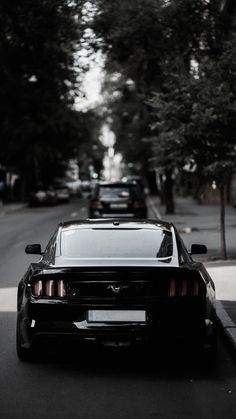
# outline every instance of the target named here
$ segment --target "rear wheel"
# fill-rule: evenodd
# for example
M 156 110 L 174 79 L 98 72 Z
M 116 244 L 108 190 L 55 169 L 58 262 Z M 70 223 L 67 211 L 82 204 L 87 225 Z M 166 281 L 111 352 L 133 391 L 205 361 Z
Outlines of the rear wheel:
M 20 329 L 19 322 L 17 319 L 16 336 L 16 349 L 17 355 L 20 361 L 27 362 L 29 362 L 33 360 L 33 349 L 31 348 L 26 348 L 22 346 L 23 338 L 22 340 L 22 335 Z
M 206 362 L 210 364 L 208 365 L 215 365 L 217 359 L 218 349 L 218 335 L 216 326 L 214 324 L 213 329 L 211 335 L 209 336 L 208 337 L 205 343 L 204 348 Z

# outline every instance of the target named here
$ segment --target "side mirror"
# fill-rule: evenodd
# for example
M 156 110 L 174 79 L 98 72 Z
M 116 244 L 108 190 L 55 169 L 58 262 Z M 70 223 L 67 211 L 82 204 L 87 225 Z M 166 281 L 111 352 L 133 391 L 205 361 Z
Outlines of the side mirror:
M 42 255 L 43 253 L 41 249 L 41 245 L 39 244 L 29 244 L 31 245 L 27 245 L 25 249 L 25 253 L 28 254 L 37 254 Z
M 191 250 L 190 254 L 206 254 L 207 252 L 207 247 L 205 245 L 197 244 L 192 244 L 191 249 Z

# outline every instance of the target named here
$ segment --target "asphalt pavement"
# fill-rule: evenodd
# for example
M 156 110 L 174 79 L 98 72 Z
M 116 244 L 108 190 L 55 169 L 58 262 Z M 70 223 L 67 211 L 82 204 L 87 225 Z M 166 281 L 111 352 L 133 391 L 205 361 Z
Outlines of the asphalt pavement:
M 226 336 L 236 352 L 236 228 L 236 209 L 229 205 L 226 208 L 226 238 L 229 257 L 227 261 L 220 259 L 220 230 L 219 225 L 220 221 L 220 210 L 218 205 L 211 204 L 207 205 L 199 204 L 191 198 L 182 198 L 176 199 L 176 203 L 175 214 L 165 214 L 165 209 L 157 196 L 147 197 L 149 209 L 149 217 L 152 217 L 172 222 L 175 224 L 183 239 L 186 245 L 189 250 L 192 243 L 206 244 L 208 248 L 208 255 L 197 259 L 203 261 L 216 286 L 216 311 L 219 322 Z

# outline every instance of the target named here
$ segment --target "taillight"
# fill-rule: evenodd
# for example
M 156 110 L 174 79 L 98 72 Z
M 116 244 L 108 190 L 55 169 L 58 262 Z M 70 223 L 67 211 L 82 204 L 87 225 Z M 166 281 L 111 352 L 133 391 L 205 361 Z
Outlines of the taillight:
M 33 294 L 37 296 L 41 296 L 43 291 L 42 281 L 40 280 L 39 280 L 35 282 L 33 286 Z
M 48 280 L 46 283 L 45 292 L 46 296 L 52 297 L 53 295 L 54 297 L 55 292 L 54 281 L 52 280 Z
M 142 201 L 134 201 L 133 204 L 133 208 L 137 209 L 142 208 L 146 207 L 145 206 L 144 202 Z
M 58 285 L 57 292 L 58 292 L 58 296 L 60 297 L 64 297 L 66 294 L 65 285 L 63 280 L 60 280 L 57 285 Z
M 197 279 L 191 280 L 185 280 L 187 279 L 180 280 L 170 279 L 168 285 L 168 296 L 171 297 L 199 297 L 202 292 L 201 288 Z
M 90 205 L 92 209 L 103 209 L 103 204 L 99 201 L 92 201 Z
M 194 296 L 198 296 L 199 294 L 199 284 L 197 280 L 195 280 L 193 286 L 192 291 L 192 295 Z
M 66 295 L 66 289 L 65 284 L 63 280 L 51 280 L 52 279 L 45 281 L 45 282 L 41 280 L 36 280 L 32 285 L 32 294 L 37 297 L 65 297 Z
M 176 293 L 176 284 L 175 280 L 171 279 L 173 280 L 170 280 L 168 291 L 168 296 L 171 297 L 175 297 Z
M 180 295 L 183 297 L 187 296 L 187 282 L 186 280 L 182 280 L 181 282 L 180 291 Z

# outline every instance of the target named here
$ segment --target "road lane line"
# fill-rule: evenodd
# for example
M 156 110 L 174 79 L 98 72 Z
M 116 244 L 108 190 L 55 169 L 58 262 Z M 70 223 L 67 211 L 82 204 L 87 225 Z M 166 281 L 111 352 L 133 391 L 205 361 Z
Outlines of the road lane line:
M 153 213 L 155 218 L 160 219 L 162 218 L 160 213 L 157 209 L 153 201 L 149 196 L 147 199 L 147 202 L 150 209 Z
M 70 214 L 71 218 L 72 216 L 73 218 L 78 216 L 78 212 L 74 212 Z

